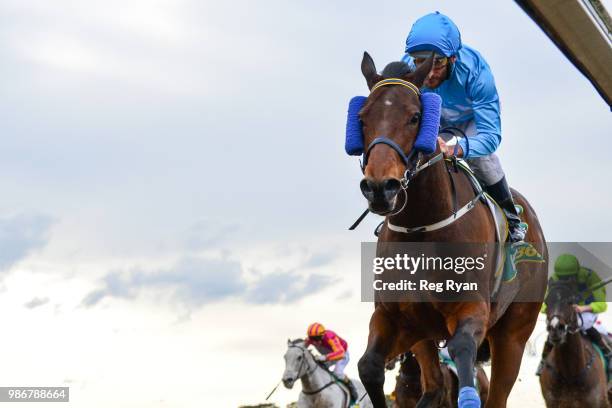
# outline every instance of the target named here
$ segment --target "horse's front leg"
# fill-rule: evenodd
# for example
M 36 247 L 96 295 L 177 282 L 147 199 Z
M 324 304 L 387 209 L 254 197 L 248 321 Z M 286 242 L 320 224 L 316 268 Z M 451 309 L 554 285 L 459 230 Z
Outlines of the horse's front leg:
M 479 395 L 475 387 L 474 369 L 477 350 L 484 337 L 488 318 L 488 310 L 487 305 L 483 302 L 479 303 L 474 302 L 467 303 L 461 307 L 449 322 L 449 331 L 453 334 L 448 343 L 448 350 L 451 357 L 455 363 L 457 368 L 459 388 L 458 408 L 480 408 L 481 406 Z
M 377 306 L 371 318 L 370 322 L 368 342 L 367 348 L 364 354 L 358 362 L 358 369 L 360 378 L 372 402 L 374 408 L 386 408 L 386 401 L 383 389 L 385 377 L 385 362 L 390 355 L 403 351 L 408 351 L 415 341 L 414 337 L 407 332 L 403 330 L 398 331 L 397 324 L 393 325 L 392 318 L 382 306 Z
M 485 407 L 490 408 L 506 408 L 507 400 L 515 382 L 519 372 L 525 345 L 535 326 L 540 308 L 540 303 L 522 303 L 516 302 L 511 305 L 503 316 L 488 333 L 490 341 L 492 358 L 491 373 L 491 378 L 488 398 Z
M 412 349 L 419 364 L 421 371 L 421 382 L 423 393 L 415 408 L 438 407 L 442 405 L 445 394 L 444 387 L 444 378 L 440 367 L 438 349 L 433 341 L 429 340 L 425 340 L 414 345 Z

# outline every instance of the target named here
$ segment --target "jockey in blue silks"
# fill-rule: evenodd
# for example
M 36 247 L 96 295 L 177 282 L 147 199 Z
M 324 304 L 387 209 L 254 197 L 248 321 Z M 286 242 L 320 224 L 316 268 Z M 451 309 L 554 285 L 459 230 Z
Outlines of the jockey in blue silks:
M 445 15 L 435 12 L 422 17 L 415 22 L 406 40 L 406 53 L 402 59 L 413 70 L 435 52 L 433 68 L 424 83 L 422 91 L 436 93 L 442 98 L 441 131 L 438 143 L 442 151 L 448 155 L 454 154 L 455 146 L 447 145 L 449 133 L 444 132 L 444 128 L 449 128 L 450 136 L 466 135 L 459 139 L 455 155 L 466 160 L 485 189 L 498 203 L 503 209 L 508 219 L 511 242 L 518 242 L 524 239 L 527 225 L 521 222 L 500 162 L 495 152 L 501 141 L 500 103 L 493 75 L 488 64 L 478 51 L 462 43 L 460 33 L 456 25 Z

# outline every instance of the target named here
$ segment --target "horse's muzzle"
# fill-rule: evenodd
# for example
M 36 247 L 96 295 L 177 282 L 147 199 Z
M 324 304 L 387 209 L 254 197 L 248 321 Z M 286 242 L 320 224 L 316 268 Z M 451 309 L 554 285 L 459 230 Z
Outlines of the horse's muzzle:
M 565 341 L 568 330 L 567 324 L 560 322 L 556 317 L 551 320 L 547 325 L 547 330 L 549 334 L 548 338 L 551 343 L 555 345 L 561 344 Z
M 296 380 L 295 378 L 289 377 L 283 377 L 282 381 L 284 386 L 288 389 L 292 389 L 293 386 Z
M 388 178 L 380 181 L 365 177 L 360 183 L 360 188 L 364 196 L 368 201 L 370 211 L 380 215 L 384 215 L 392 211 L 395 205 L 396 199 L 398 194 L 401 189 L 401 185 L 400 181 L 394 178 Z

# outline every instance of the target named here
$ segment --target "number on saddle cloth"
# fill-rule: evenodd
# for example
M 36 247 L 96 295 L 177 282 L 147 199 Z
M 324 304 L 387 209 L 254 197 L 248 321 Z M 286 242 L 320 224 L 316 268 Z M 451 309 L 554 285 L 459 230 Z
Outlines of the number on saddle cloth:
M 432 93 L 425 93 L 420 96 L 422 107 L 422 117 L 418 135 L 413 147 L 416 150 L 428 154 L 432 153 L 436 150 L 441 110 L 441 99 L 439 95 Z M 359 117 L 359 113 L 365 104 L 367 97 L 361 96 L 355 96 L 349 102 L 347 121 L 346 127 L 345 150 L 348 155 L 362 155 L 365 151 L 363 130 L 361 121 Z
M 521 242 L 511 245 L 506 245 L 504 268 L 502 280 L 506 282 L 512 281 L 517 275 L 517 264 L 524 262 L 534 262 L 541 263 L 545 262 L 543 257 L 532 244 L 525 242 Z

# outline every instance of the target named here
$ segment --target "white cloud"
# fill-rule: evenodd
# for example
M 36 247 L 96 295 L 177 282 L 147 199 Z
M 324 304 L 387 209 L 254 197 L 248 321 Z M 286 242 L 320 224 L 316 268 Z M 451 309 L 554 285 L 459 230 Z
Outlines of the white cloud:
M 0 240 L 15 250 L 0 253 L 0 265 L 12 270 L 4 279 L 0 303 L 14 332 L 5 339 L 5 350 L 28 351 L 3 355 L 6 368 L 0 382 L 52 385 L 70 379 L 74 406 L 117 406 L 118 395 L 125 406 L 230 406 L 262 400 L 281 375 L 285 338 L 300 336 L 311 320 L 322 320 L 349 340 L 353 359 L 348 372 L 356 375 L 356 361 L 364 350 L 371 305 L 359 303 L 359 244 L 371 236 L 379 218 L 370 215 L 357 232 L 345 231 L 366 205 L 357 187 L 361 176 L 356 160 L 343 155 L 344 114 L 349 97 L 367 92 L 358 67 L 363 50 L 369 50 L 380 67 L 401 56 L 405 37 L 414 18 L 438 8 L 459 22 L 465 42 L 481 50 L 493 68 L 502 99 L 504 135 L 500 155 L 510 182 L 531 199 L 549 240 L 610 240 L 612 191 L 606 188 L 608 165 L 602 154 L 612 124 L 608 108 L 588 83 L 513 2 L 398 2 L 377 8 L 366 2 L 306 2 L 96 1 L 6 0 L 0 7 L 4 20 L 0 28 L 3 134 L 0 144 L 0 184 L 4 187 L 0 214 Z M 207 279 L 193 277 L 199 269 L 179 268 L 182 259 L 226 259 L 230 254 L 239 266 L 226 264 L 215 273 L 229 279 L 238 269 L 246 287 L 261 287 L 260 296 L 235 302 L 224 296 L 186 313 L 177 300 L 196 302 L 209 290 Z M 50 221 L 5 217 L 19 213 L 51 215 L 56 222 L 49 241 Z M 248 367 L 251 380 L 236 387 L 237 367 Z M 80 307 L 85 295 L 100 296 L 95 307 Z M 294 401 L 296 392 L 279 391 L 276 402 Z M 294 290 L 299 301 L 291 303 L 279 288 Z M 108 286 L 109 271 L 117 271 L 116 287 Z

